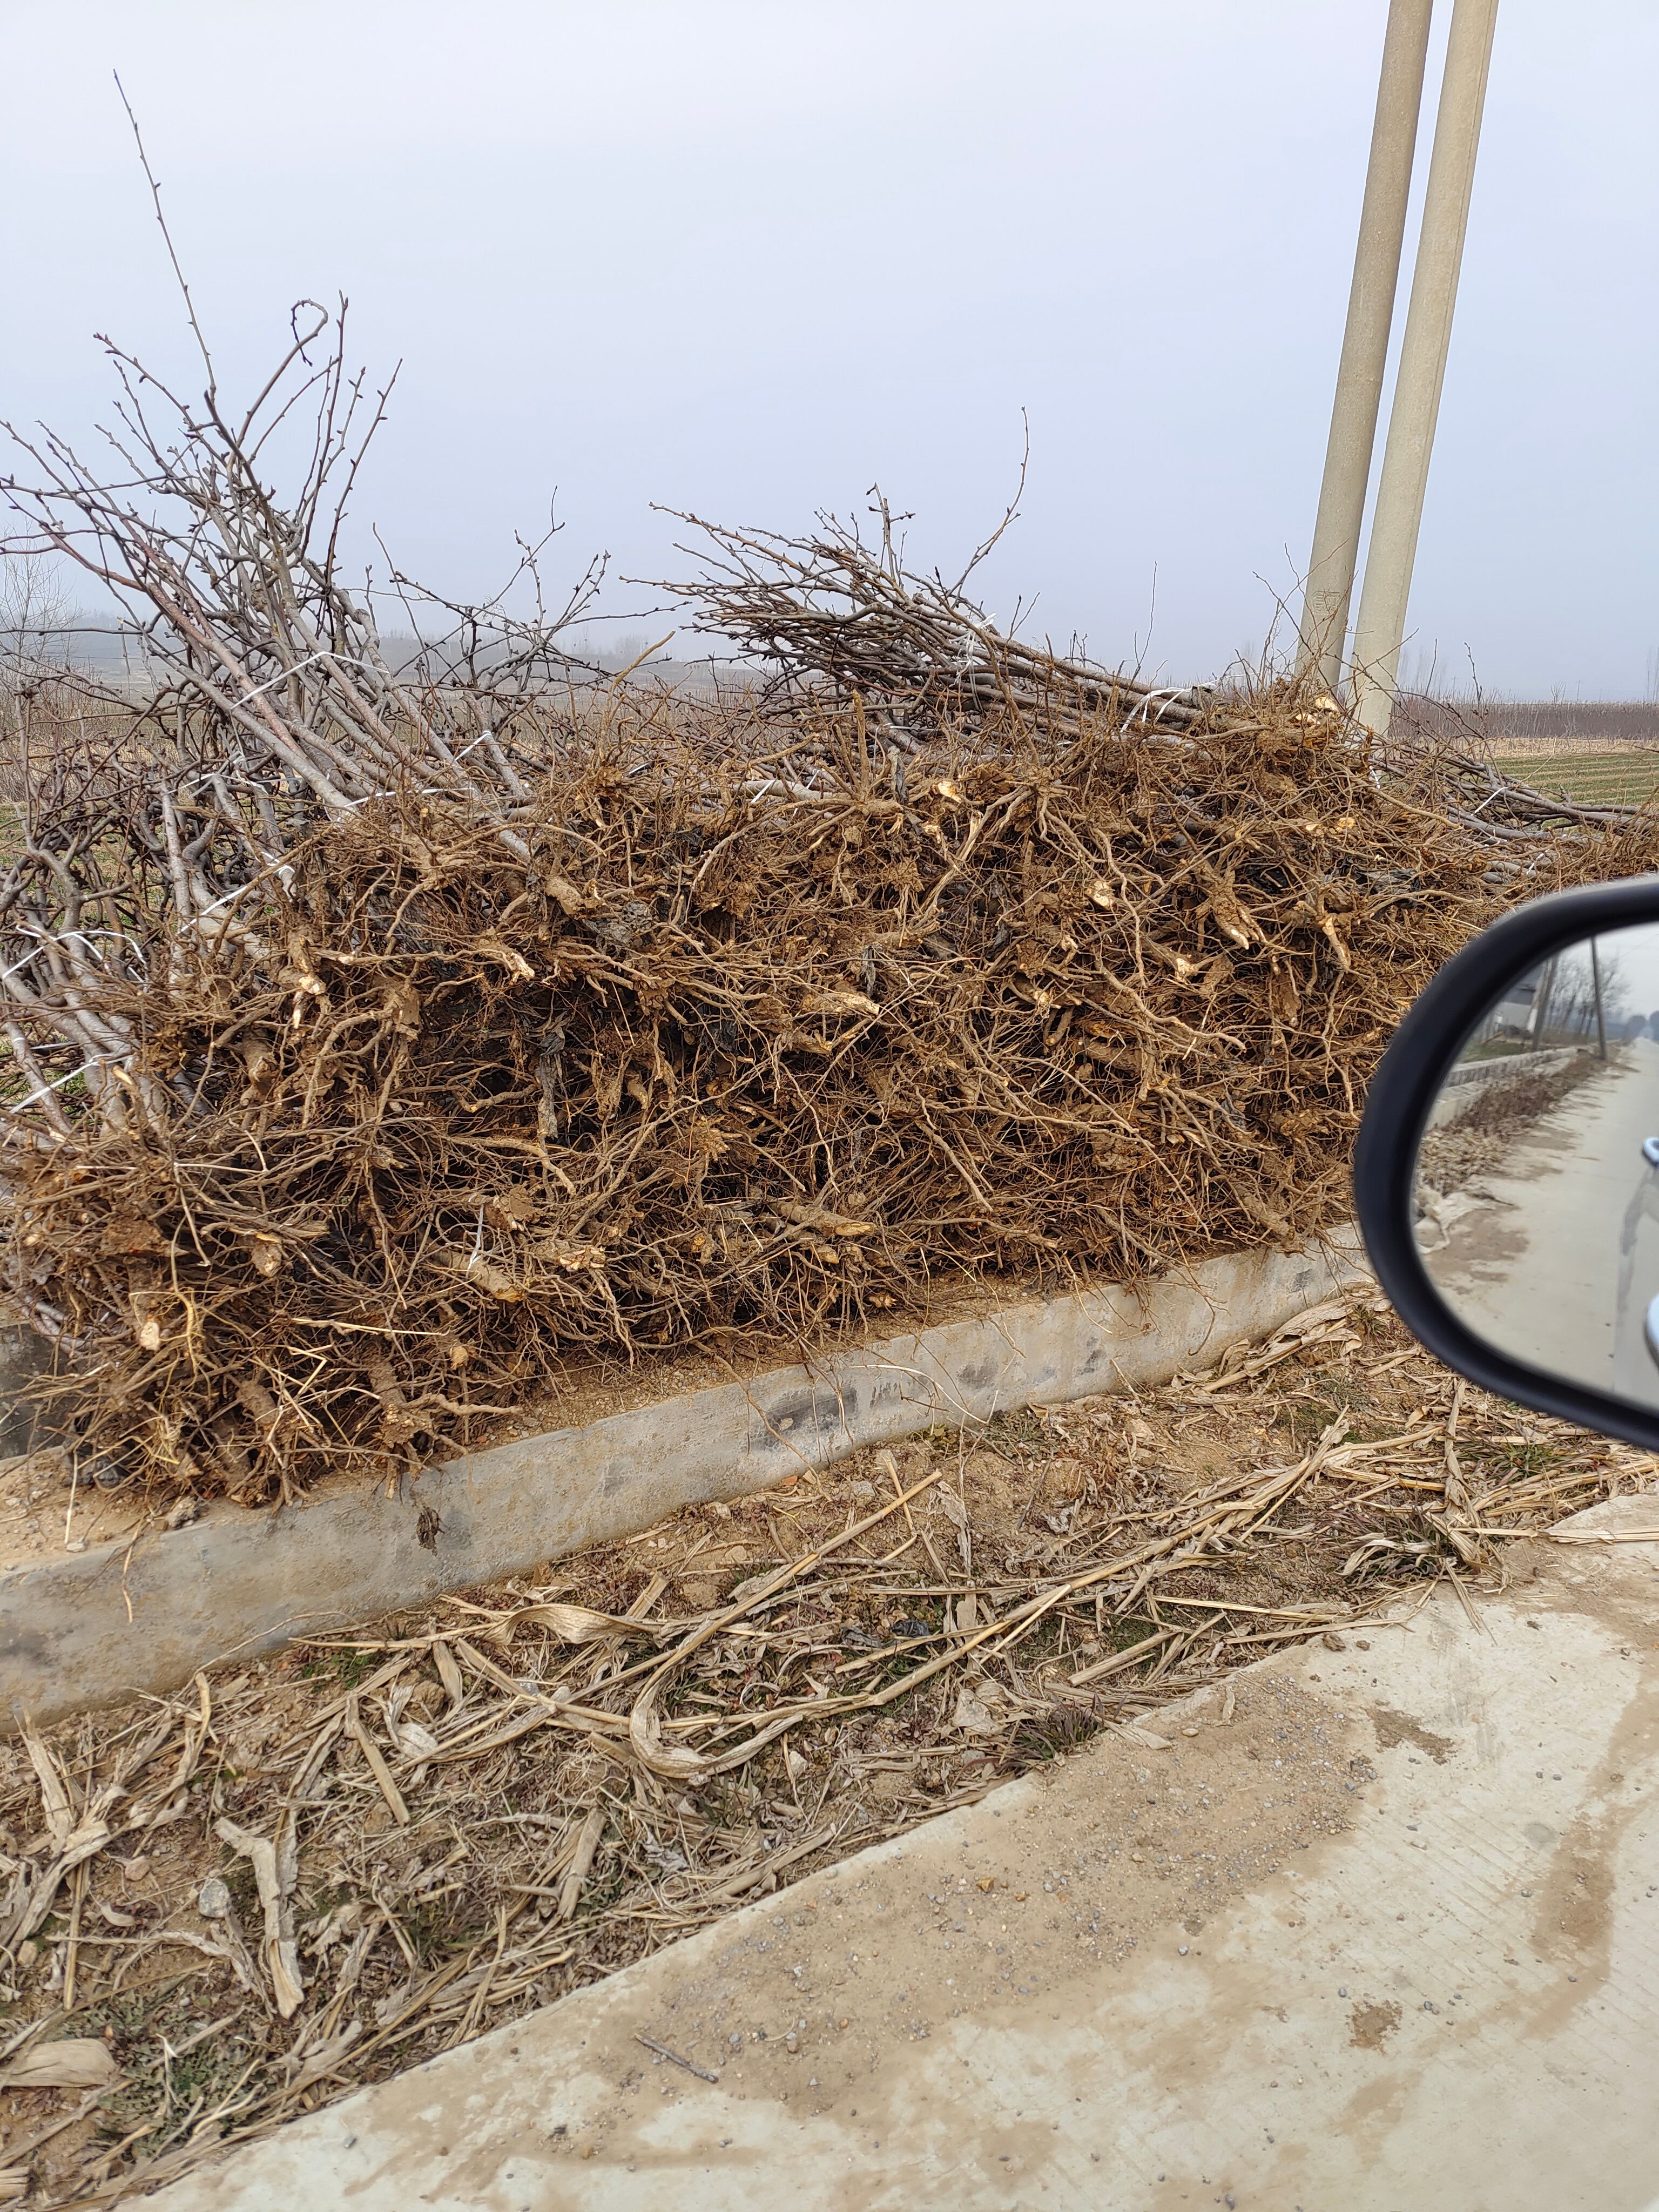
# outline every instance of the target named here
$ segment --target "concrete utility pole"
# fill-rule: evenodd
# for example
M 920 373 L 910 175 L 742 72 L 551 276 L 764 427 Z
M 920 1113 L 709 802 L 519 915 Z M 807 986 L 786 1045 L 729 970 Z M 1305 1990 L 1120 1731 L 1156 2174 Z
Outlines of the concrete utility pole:
M 1334 696 L 1340 688 L 1351 597 L 1382 388 L 1406 223 L 1433 0 L 1390 0 L 1352 279 L 1303 608 L 1298 673 L 1317 670 L 1322 685 Z
M 1534 985 L 1533 1006 L 1528 1024 L 1528 1030 L 1532 1048 L 1541 1048 L 1552 1010 L 1558 969 L 1558 957 L 1553 956 L 1538 969 Z
M 1596 940 L 1593 937 L 1589 941 L 1589 949 L 1595 1023 L 1598 1040 L 1599 1056 L 1604 1062 L 1608 1059 L 1603 995 Z
M 1455 0 L 1412 289 L 1353 641 L 1356 711 L 1361 722 L 1380 736 L 1390 720 L 1429 465 L 1449 341 L 1495 27 L 1498 0 Z

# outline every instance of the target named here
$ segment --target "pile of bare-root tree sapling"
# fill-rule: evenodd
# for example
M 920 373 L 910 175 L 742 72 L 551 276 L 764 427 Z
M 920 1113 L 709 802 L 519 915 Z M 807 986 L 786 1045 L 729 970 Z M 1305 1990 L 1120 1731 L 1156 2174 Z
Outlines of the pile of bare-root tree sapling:
M 338 337 L 322 368 L 297 345 L 252 416 L 175 402 L 127 361 L 116 471 L 37 440 L 9 491 L 36 548 L 78 562 L 145 620 L 138 697 L 91 699 L 65 681 L 13 689 L 4 765 L 12 814 L 0 894 L 8 1097 L 3 1227 L 12 1306 L 59 1343 L 89 1462 L 180 1491 L 289 1497 L 326 1467 L 383 1471 L 457 1449 L 500 1413 L 557 1388 L 573 1362 L 791 1337 L 898 1314 L 947 1282 L 1060 1285 L 1312 1234 L 1346 1212 L 1347 1155 L 1370 1072 L 1396 1018 L 1446 955 L 1517 891 L 1646 862 L 1647 823 L 1574 817 L 1469 762 L 1405 750 L 1384 760 L 1335 709 L 1287 686 L 1172 696 L 1000 635 L 957 585 L 908 575 L 885 528 L 873 548 L 832 526 L 805 542 L 720 532 L 686 602 L 772 678 L 708 697 L 674 697 L 592 683 L 563 644 L 592 578 L 555 615 L 421 604 L 414 621 L 449 641 L 395 663 L 334 556 L 363 398 L 343 374 Z M 300 385 L 317 400 L 315 450 L 286 504 L 268 490 L 261 445 Z

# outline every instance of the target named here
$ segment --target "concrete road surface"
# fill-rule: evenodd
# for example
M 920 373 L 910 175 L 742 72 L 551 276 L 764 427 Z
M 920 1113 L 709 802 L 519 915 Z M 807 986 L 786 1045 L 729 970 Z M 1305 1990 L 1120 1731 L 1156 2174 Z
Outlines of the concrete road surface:
M 1231 1719 L 1214 1692 L 1157 1717 L 1165 1749 L 1114 1732 L 1084 1752 L 761 1903 L 612 1978 L 309 2118 L 147 2200 L 159 2212 L 906 2212 L 914 2206 L 1284 2212 L 1632 2212 L 1659 2203 L 1659 1542 L 1512 1546 L 1513 1584 L 1471 1616 L 1445 1595 L 1328 1649 L 1317 1641 L 1239 1676 Z M 1632 1498 L 1578 1517 L 1568 1532 L 1659 1529 L 1659 1498 Z M 702 2071 L 658 2057 L 644 2035 Z
M 1424 1252 L 1430 1273 L 1465 1323 L 1513 1357 L 1601 1389 L 1615 1388 L 1646 1404 L 1659 1404 L 1659 1372 L 1641 1347 L 1640 1318 L 1648 1299 L 1659 1292 L 1659 1176 L 1641 1157 L 1643 1140 L 1659 1133 L 1659 1044 L 1644 1038 L 1627 1047 L 1612 1070 L 1572 1092 L 1523 1136 L 1494 1141 L 1492 1164 L 1442 1207 L 1447 1241 Z M 1653 1193 L 1654 1212 L 1635 1237 L 1634 1271 L 1626 1268 L 1621 1326 L 1621 1260 L 1632 1203 L 1645 1188 Z

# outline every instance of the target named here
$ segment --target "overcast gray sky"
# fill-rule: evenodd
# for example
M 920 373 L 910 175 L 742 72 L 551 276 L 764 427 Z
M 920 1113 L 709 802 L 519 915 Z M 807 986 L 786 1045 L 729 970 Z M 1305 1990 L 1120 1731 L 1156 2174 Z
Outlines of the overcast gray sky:
M 874 479 L 915 515 L 913 551 L 949 564 L 996 517 L 1013 485 L 1027 410 L 1032 465 L 1022 520 L 996 558 L 993 606 L 1038 594 L 1036 626 L 1189 679 L 1258 647 L 1306 556 L 1346 297 L 1385 0 L 4 0 L 0 411 L 81 432 L 110 390 L 92 333 L 100 329 L 179 373 L 185 336 L 110 72 L 118 68 L 138 113 L 227 381 L 252 377 L 280 343 L 293 296 L 350 295 L 358 344 L 373 367 L 405 364 L 359 514 L 378 523 L 404 565 L 459 593 L 506 572 L 513 529 L 534 532 L 556 486 L 566 568 L 606 545 L 624 573 L 681 568 L 651 501 L 793 530 L 819 507 L 856 509 Z M 1659 462 L 1655 461 L 1659 10 L 1648 0 L 1503 0 L 1460 303 L 1410 616 L 1415 659 L 1512 693 L 1642 696 L 1659 634 Z

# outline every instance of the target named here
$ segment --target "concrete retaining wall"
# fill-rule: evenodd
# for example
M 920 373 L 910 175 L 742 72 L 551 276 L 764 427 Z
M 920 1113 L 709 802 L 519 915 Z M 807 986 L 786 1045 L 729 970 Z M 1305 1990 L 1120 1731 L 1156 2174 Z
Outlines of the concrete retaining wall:
M 1541 1049 L 1458 1065 L 1449 1072 L 1428 1117 L 1428 1127 L 1434 1127 L 1468 1109 L 1481 1090 L 1534 1076 L 1566 1066 L 1595 1047 L 1573 1047 Z
M 829 1354 L 811 1368 L 793 1366 L 434 1466 L 390 1498 L 380 1486 L 265 1514 L 218 1511 L 185 1528 L 0 1574 L 0 1714 L 46 1720 L 143 1691 L 166 1692 L 217 1660 L 271 1652 L 298 1636 L 365 1621 L 645 1528 L 682 1505 L 750 1493 L 866 1446 L 892 1443 L 933 1425 L 981 1423 L 1000 1411 L 1159 1383 L 1183 1367 L 1214 1363 L 1232 1342 L 1261 1336 L 1364 1274 L 1356 1233 L 1346 1229 L 1305 1254 L 1254 1253 L 1217 1259 L 1157 1279 L 1138 1294 L 1112 1288 L 1011 1307 L 998 1314 Z

